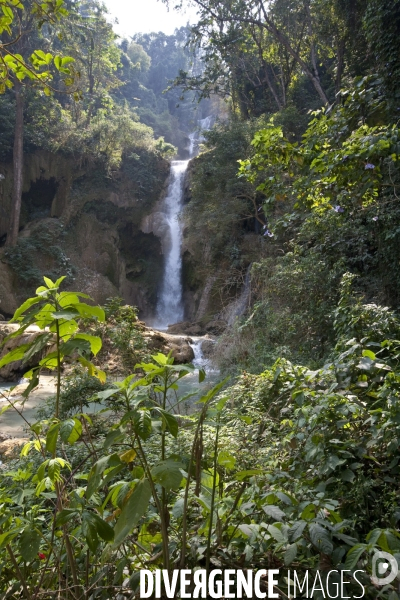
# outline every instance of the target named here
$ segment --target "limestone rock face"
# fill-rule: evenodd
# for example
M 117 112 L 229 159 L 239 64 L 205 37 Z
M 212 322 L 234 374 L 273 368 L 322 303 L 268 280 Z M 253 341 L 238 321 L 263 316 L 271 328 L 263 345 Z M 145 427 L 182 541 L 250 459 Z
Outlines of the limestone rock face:
M 10 315 L 14 313 L 19 304 L 17 299 L 16 286 L 16 279 L 12 271 L 9 266 L 0 260 L 0 310 L 2 314 L 4 313 Z
M 19 454 L 21 447 L 27 442 L 27 438 L 11 438 L 0 441 L 0 456 L 4 459 L 17 458 Z
M 164 354 L 169 354 L 170 350 L 176 364 L 184 364 L 191 363 L 194 358 L 194 353 L 189 343 L 189 339 L 185 336 L 173 335 L 146 327 L 143 332 L 144 337 L 151 352 L 160 352 Z
M 25 155 L 21 224 L 22 229 L 16 249 L 0 248 L 0 313 L 9 318 L 26 298 L 33 295 L 45 275 L 53 279 L 66 274 L 64 289 L 77 290 L 88 293 L 96 303 L 103 304 L 108 297 L 121 296 L 128 304 L 136 305 L 145 317 L 154 311 L 163 266 L 160 233 L 157 227 L 152 230 L 141 227 L 146 217 L 152 214 L 165 191 L 170 168 L 169 163 L 154 152 L 143 149 L 140 161 L 130 157 L 124 158 L 120 169 L 108 177 L 100 165 L 84 165 L 77 159 L 41 151 Z M 1 191 L 3 210 L 0 216 L 0 237 L 8 230 L 11 207 L 13 173 L 11 163 L 0 163 L 0 173 L 4 174 Z

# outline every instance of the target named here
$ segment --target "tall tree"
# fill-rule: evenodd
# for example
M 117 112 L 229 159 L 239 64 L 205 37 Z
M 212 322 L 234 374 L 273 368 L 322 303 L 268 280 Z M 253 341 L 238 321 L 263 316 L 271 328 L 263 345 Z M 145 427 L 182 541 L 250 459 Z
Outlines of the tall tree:
M 7 89 L 11 89 L 15 95 L 16 117 L 15 124 L 13 154 L 13 178 L 12 209 L 6 243 L 10 246 L 16 245 L 18 236 L 22 196 L 23 178 L 23 143 L 24 121 L 24 88 L 28 85 L 40 86 L 46 95 L 50 95 L 53 88 L 52 83 L 55 73 L 60 74 L 65 88 L 72 85 L 74 81 L 73 72 L 70 65 L 74 60 L 69 57 L 62 57 L 43 50 L 34 50 L 40 45 L 48 51 L 48 45 L 39 35 L 39 31 L 45 23 L 49 28 L 60 18 L 67 14 L 62 0 L 42 3 L 30 0 L 23 4 L 17 0 L 0 0 L 4 16 L 0 18 L 0 32 L 3 36 L 4 41 L 0 43 L 0 93 L 4 93 Z
M 204 50 L 206 54 L 216 49 L 221 52 L 219 43 L 229 30 L 233 24 L 241 24 L 245 26 L 251 26 L 268 33 L 279 47 L 287 53 L 300 69 L 309 79 L 323 104 L 329 104 L 328 96 L 321 80 L 318 49 L 315 32 L 315 25 L 314 4 L 307 0 L 300 2 L 292 0 L 276 0 L 272 2 L 263 0 L 193 0 L 199 8 L 200 20 L 194 29 L 196 37 L 204 40 Z

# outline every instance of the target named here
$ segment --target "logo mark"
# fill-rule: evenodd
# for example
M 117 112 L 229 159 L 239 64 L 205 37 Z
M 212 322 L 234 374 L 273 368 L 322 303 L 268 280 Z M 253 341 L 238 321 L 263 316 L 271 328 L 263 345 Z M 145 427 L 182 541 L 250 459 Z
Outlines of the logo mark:
M 373 584 L 383 586 L 392 583 L 397 577 L 399 570 L 396 559 L 390 554 L 382 551 L 377 551 L 374 556 L 372 563 L 372 571 L 373 575 L 371 579 Z

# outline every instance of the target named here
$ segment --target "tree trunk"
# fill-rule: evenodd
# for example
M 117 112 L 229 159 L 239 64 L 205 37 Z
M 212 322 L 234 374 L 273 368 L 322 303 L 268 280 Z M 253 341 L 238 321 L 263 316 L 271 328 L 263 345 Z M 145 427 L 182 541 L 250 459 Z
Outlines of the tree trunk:
M 7 246 L 15 246 L 17 242 L 19 229 L 22 196 L 23 178 L 23 144 L 24 122 L 24 100 L 21 82 L 16 81 L 14 89 L 16 100 L 16 115 L 14 139 L 13 158 L 13 182 L 12 205 L 9 226 L 6 243 Z
M 341 40 L 338 46 L 337 57 L 337 64 L 336 87 L 336 95 L 340 91 L 342 83 L 342 78 L 344 66 L 345 45 L 345 41 Z

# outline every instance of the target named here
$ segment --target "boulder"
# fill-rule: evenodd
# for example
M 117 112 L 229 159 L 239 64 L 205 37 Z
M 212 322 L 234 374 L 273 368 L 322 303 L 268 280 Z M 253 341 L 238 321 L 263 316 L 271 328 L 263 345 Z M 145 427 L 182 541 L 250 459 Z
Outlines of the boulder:
M 27 443 L 27 439 L 21 438 L 10 438 L 4 440 L 0 442 L 0 455 L 4 458 L 17 458 L 19 454 L 20 449 L 23 445 Z
M 192 362 L 194 358 L 194 353 L 186 337 L 162 332 L 151 328 L 145 327 L 143 334 L 148 346 L 150 352 L 160 352 L 167 355 L 170 351 L 176 364 L 183 364 Z
M 203 330 L 200 324 L 198 323 L 184 322 L 174 324 L 168 326 L 168 333 L 173 334 L 183 334 L 191 336 L 199 336 L 203 334 Z
M 208 359 L 212 357 L 215 351 L 215 344 L 216 344 L 215 340 L 210 339 L 206 339 L 202 342 L 201 346 L 201 350 L 204 358 Z

